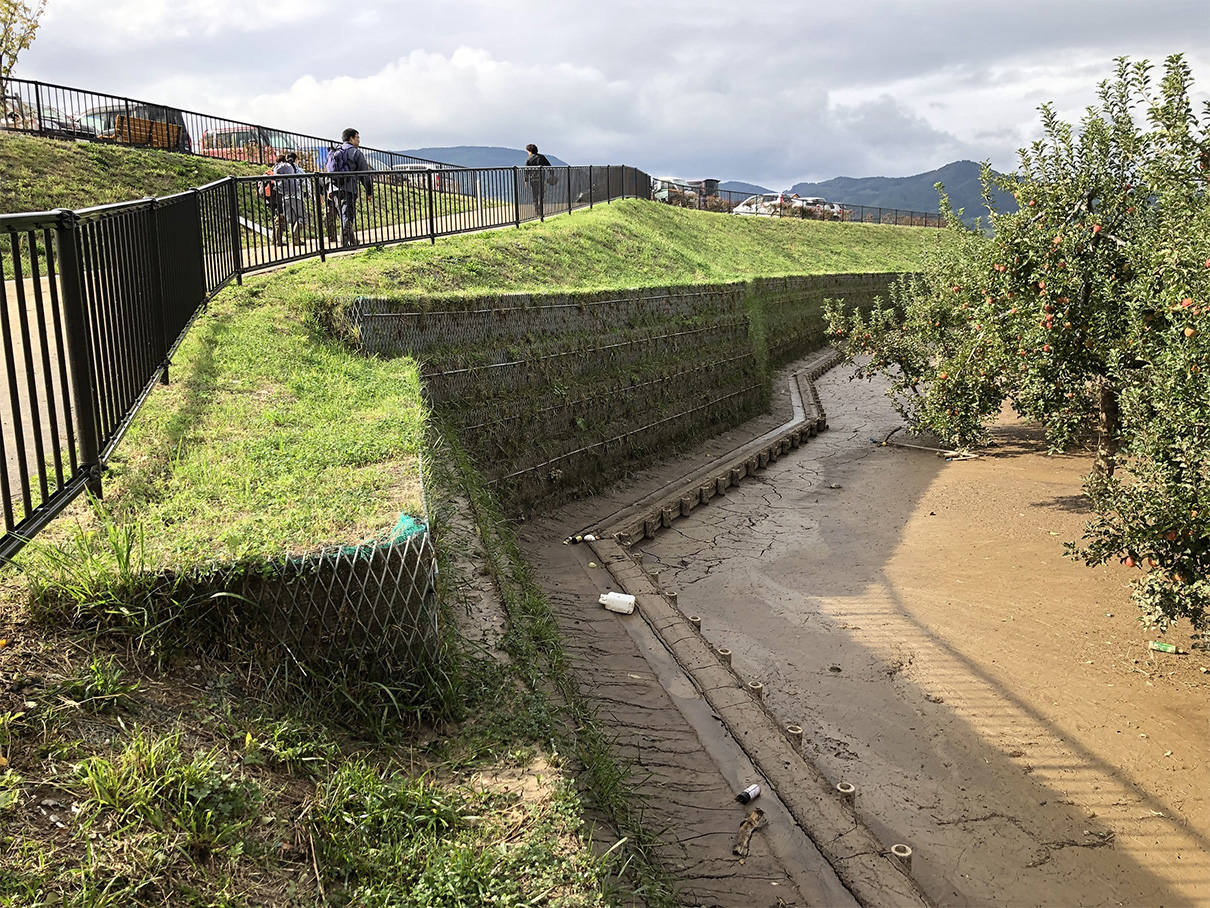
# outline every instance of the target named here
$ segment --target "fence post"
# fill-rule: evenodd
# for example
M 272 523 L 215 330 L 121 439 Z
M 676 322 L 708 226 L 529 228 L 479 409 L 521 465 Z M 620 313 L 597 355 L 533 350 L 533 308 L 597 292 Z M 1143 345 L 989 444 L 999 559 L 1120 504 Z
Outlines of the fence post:
M 38 120 L 38 134 L 42 134 L 44 130 L 42 104 L 41 106 L 40 82 L 34 82 L 35 104 Z
M 607 204 L 611 204 L 612 199 L 611 182 L 611 177 L 612 165 L 606 165 L 606 200 Z
M 100 448 L 94 399 L 93 371 L 83 290 L 83 273 L 78 240 L 78 218 L 75 212 L 67 209 L 59 209 L 56 232 L 68 359 L 72 377 L 72 396 L 76 419 L 80 470 L 88 475 L 87 490 L 99 500 L 102 496 L 102 489 L 99 456 Z
M 242 279 L 243 269 L 240 227 L 238 210 L 237 189 L 237 178 L 233 176 L 228 178 L 230 187 L 229 194 L 229 208 L 236 280 L 238 285 L 242 286 Z
M 568 213 L 570 214 L 572 210 L 572 190 L 570 177 L 571 175 L 571 167 L 569 164 L 566 168 L 567 193 Z
M 314 183 L 313 197 L 315 204 L 316 215 L 315 222 L 318 242 L 320 262 L 326 262 L 327 199 L 326 193 L 322 190 L 324 178 L 317 175 L 313 177 Z
M 434 206 L 433 183 L 433 173 L 431 169 L 426 169 L 426 190 L 429 228 L 431 244 L 435 245 L 435 227 Z
M 519 175 L 519 169 L 514 164 L 513 169 L 515 222 L 515 226 L 519 229 L 520 223 L 519 183 L 518 179 Z
M 166 333 L 165 302 L 165 290 L 163 282 L 163 269 L 160 251 L 160 236 L 158 220 L 159 200 L 151 197 L 148 215 L 148 258 L 151 272 L 150 277 L 152 304 L 153 335 L 162 343 L 161 353 L 162 359 L 160 381 L 163 385 L 169 384 L 169 364 L 167 354 L 171 342 Z
M 590 163 L 588 167 L 589 202 L 590 211 L 593 207 L 594 199 L 593 167 Z

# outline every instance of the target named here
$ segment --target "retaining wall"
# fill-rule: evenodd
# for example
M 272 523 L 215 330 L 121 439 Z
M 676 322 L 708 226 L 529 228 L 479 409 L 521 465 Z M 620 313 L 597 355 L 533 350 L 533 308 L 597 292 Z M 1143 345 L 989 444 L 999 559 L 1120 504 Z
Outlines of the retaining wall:
M 425 396 L 437 416 L 453 428 L 509 510 L 525 513 L 594 490 L 700 440 L 741 423 L 767 409 L 771 371 L 824 345 L 823 302 L 829 298 L 843 298 L 851 305 L 867 306 L 876 295 L 885 295 L 894 273 L 771 278 L 723 284 L 550 294 L 473 295 L 422 299 L 359 298 L 348 306 L 348 318 L 362 350 L 378 356 L 412 355 L 419 360 Z

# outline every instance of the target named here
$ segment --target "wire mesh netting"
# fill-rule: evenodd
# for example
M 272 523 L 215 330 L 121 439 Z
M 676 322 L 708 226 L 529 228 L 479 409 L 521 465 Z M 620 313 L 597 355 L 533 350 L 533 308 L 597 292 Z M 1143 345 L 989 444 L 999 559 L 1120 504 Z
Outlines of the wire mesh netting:
M 284 558 L 251 570 L 242 565 L 230 565 L 184 581 L 192 600 L 213 603 L 217 632 L 229 654 L 251 654 L 272 676 L 297 670 L 315 676 L 400 681 L 422 675 L 440 657 L 436 559 L 428 528 L 405 515 L 392 532 L 381 539 Z

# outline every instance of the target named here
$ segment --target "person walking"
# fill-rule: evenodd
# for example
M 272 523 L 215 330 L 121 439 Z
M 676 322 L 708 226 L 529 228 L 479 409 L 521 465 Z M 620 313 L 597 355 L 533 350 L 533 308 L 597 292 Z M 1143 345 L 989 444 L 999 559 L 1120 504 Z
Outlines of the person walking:
M 283 216 L 281 196 L 276 180 L 263 180 L 258 183 L 270 213 L 274 245 L 280 246 L 285 244 L 283 238 L 285 221 Z M 278 154 L 274 164 L 265 172 L 265 176 L 275 175 L 277 167 L 285 162 L 285 154 Z
M 545 155 L 540 153 L 536 144 L 531 143 L 526 145 L 528 156 L 525 166 L 529 168 L 526 173 L 526 181 L 530 188 L 535 208 L 535 213 L 538 218 L 544 218 L 543 204 L 547 175 L 546 168 L 550 168 L 551 164 Z M 553 182 L 556 178 L 552 172 L 549 177 Z
M 276 181 L 280 201 L 281 217 L 290 231 L 294 246 L 302 245 L 301 231 L 307 216 L 307 202 L 310 195 L 310 185 L 308 180 L 294 178 Z M 290 150 L 274 167 L 273 173 L 278 176 L 295 177 L 306 172 L 297 165 L 297 153 Z
M 351 176 L 330 178 L 329 198 L 336 208 L 341 228 L 341 243 L 347 247 L 357 246 L 357 239 L 355 229 L 356 205 L 360 188 L 364 185 L 367 202 L 373 199 L 373 183 L 369 174 L 370 168 L 364 154 L 360 150 L 360 137 L 357 129 L 347 128 L 342 132 L 342 145 L 328 154 L 325 170 L 331 174 L 355 174 Z M 357 177 L 358 172 L 366 175 Z

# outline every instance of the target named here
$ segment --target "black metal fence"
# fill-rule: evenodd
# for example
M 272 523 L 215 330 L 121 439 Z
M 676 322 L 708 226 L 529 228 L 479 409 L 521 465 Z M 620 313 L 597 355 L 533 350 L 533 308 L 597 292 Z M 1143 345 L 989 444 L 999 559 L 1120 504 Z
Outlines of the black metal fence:
M 754 193 L 723 190 L 708 191 L 704 187 L 684 185 L 658 179 L 654 181 L 653 199 L 680 207 L 750 216 L 882 224 L 904 226 L 944 227 L 944 219 L 939 213 L 831 202 L 810 198 L 802 198 L 786 193 Z
M 299 156 L 299 165 L 308 170 L 322 170 L 329 151 L 341 143 L 337 140 L 298 133 L 130 98 L 37 81 L 10 78 L 0 82 L 3 93 L 3 129 L 34 135 L 147 147 L 265 165 L 273 164 L 278 154 L 293 149 Z M 386 170 L 406 165 L 441 166 L 438 162 L 363 146 L 371 167 Z
M 229 178 L 173 196 L 91 208 L 0 216 L 0 342 L 5 356 L 0 405 L 0 499 L 4 521 L 0 560 L 8 560 L 84 489 L 101 495 L 101 470 L 156 382 L 167 382 L 171 355 L 211 295 L 243 274 L 357 245 L 385 245 L 512 225 L 627 197 L 650 198 L 651 179 L 628 165 L 583 167 L 379 170 L 353 176 L 316 174 Z M 357 186 L 351 231 L 341 231 L 334 199 Z

